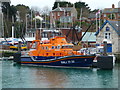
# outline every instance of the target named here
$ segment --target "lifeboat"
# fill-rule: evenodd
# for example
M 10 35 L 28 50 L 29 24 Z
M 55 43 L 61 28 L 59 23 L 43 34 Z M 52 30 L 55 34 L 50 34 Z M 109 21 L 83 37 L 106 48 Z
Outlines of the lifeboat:
M 55 67 L 68 67 L 72 68 L 87 67 L 91 67 L 93 63 L 93 61 L 95 57 L 95 55 L 82 55 L 84 54 L 73 50 L 73 46 L 75 46 L 71 43 L 69 43 L 66 41 L 66 37 L 61 37 L 57 36 L 48 40 L 42 41 L 38 40 L 34 40 L 31 45 L 31 49 L 34 45 L 34 49 L 30 50 L 27 55 L 22 55 L 18 56 L 20 57 L 19 59 L 17 55 L 14 56 L 16 56 L 15 58 L 15 62 L 26 65 L 36 65 L 40 66 Z

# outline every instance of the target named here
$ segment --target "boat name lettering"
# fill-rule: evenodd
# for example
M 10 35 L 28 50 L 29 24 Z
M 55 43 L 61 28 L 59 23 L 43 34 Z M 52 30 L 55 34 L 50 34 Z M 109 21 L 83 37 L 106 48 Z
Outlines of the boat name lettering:
M 70 60 L 68 61 L 61 61 L 61 64 L 65 64 L 74 63 L 76 62 L 74 60 Z

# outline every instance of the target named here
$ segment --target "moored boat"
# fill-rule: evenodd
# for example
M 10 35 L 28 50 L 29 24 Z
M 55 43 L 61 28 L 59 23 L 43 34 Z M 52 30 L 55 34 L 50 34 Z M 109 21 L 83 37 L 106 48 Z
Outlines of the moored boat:
M 74 45 L 70 43 L 67 43 L 66 38 L 67 37 L 62 37 L 56 36 L 56 37 L 49 39 L 51 40 L 43 41 L 43 42 L 39 40 L 34 40 L 32 43 L 31 47 L 35 45 L 34 50 L 30 50 L 28 53 L 28 55 L 24 55 L 26 54 L 20 56 L 20 57 L 19 59 L 17 55 L 15 55 L 14 60 L 15 62 L 26 65 L 38 65 L 42 66 L 57 67 L 91 67 L 93 63 L 93 61 L 95 57 L 95 55 L 82 55 L 84 54 L 76 51 L 72 51 L 74 50 L 72 49 Z

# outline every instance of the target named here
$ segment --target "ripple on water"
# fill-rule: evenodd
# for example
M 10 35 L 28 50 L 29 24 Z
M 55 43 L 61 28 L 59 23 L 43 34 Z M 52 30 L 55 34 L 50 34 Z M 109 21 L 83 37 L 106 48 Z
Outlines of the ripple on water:
M 3 61 L 2 70 L 2 84 L 3 88 L 117 88 L 118 86 L 118 69 L 115 69 L 119 66 L 117 66 L 112 70 L 106 70 L 88 69 L 73 69 L 51 68 L 45 68 L 41 67 L 25 66 L 13 65 L 13 62 L 11 61 Z

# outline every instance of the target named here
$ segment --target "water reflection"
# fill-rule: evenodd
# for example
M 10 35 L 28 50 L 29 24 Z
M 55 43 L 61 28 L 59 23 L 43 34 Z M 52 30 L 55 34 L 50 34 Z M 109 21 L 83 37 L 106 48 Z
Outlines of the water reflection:
M 54 87 L 58 88 L 62 88 L 65 86 L 61 85 L 66 82 L 67 77 L 66 77 L 65 73 L 60 70 L 47 68 L 39 68 L 41 69 L 37 69 L 35 75 L 36 78 L 37 76 L 36 80 L 36 84 L 38 84 L 39 85 L 45 83 L 43 84 L 47 84 L 47 87 L 52 88 L 56 88 Z
M 107 88 L 111 88 L 110 84 L 111 86 L 111 82 L 113 85 L 113 70 L 97 70 L 97 81 L 100 81 L 98 82 L 101 88 L 102 87 L 106 87 L 107 84 Z
M 25 66 L 13 65 L 13 62 L 5 62 L 7 61 L 3 62 L 3 79 L 2 86 L 6 88 L 117 88 L 118 82 L 117 73 L 117 69 L 111 70 L 106 70 L 88 69 L 75 69 L 65 68 L 47 68 L 41 67 Z
M 0 89 L 2 89 L 2 61 L 0 61 Z
M 81 87 L 85 86 L 85 81 L 91 80 L 91 78 L 88 78 L 92 76 L 92 71 L 93 73 L 92 69 L 67 69 L 63 68 L 65 69 L 59 68 L 50 68 L 34 67 L 25 67 L 23 68 L 27 68 L 31 69 L 30 72 L 32 76 L 32 78 L 34 78 L 31 83 L 34 83 L 35 87 L 42 88 L 46 88 L 44 87 L 51 88 L 74 88 L 79 87 L 83 88 Z M 88 85 L 87 86 L 88 88 Z

